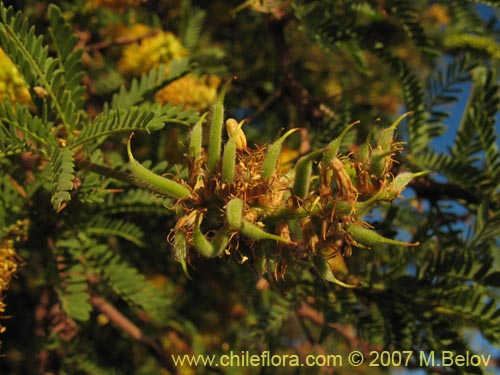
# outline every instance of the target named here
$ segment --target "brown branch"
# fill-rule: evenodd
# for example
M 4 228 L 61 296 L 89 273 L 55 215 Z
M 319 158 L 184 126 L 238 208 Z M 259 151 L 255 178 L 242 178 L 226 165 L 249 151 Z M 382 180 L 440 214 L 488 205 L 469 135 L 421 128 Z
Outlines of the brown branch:
M 137 181 L 128 173 L 116 170 L 103 165 L 97 164 L 81 158 L 75 157 L 75 162 L 78 167 L 82 169 L 91 171 L 98 174 L 118 180 L 124 182 L 135 185 L 137 185 Z
M 107 41 L 102 41 L 90 44 L 85 45 L 84 49 L 88 52 L 95 51 L 103 49 L 108 48 L 115 45 L 125 45 L 134 43 L 139 42 L 143 39 L 148 38 L 154 36 L 158 34 L 158 30 L 154 30 L 138 37 L 120 37 L 113 40 Z
M 368 355 L 370 351 L 375 350 L 382 350 L 381 347 L 371 345 L 359 339 L 356 335 L 352 328 L 335 323 L 327 323 L 327 327 L 328 327 L 335 331 L 339 334 L 344 337 L 348 344 L 351 350 L 361 350 L 364 354 Z M 305 303 L 302 303 L 300 307 L 296 312 L 296 316 L 307 318 L 316 324 L 321 326 L 325 325 L 325 319 L 323 314 Z
M 428 200 L 432 203 L 439 201 L 437 200 L 462 199 L 469 203 L 479 203 L 478 198 L 468 191 L 453 183 L 442 183 L 436 182 L 424 177 L 419 177 L 410 182 L 408 186 L 413 189 L 419 198 Z
M 145 346 L 153 356 L 157 359 L 161 366 L 168 370 L 171 374 L 176 375 L 178 372 L 168 353 L 164 351 L 160 344 L 152 338 L 146 334 L 112 305 L 103 298 L 96 295 L 93 295 L 90 299 L 91 304 L 99 311 L 108 317 L 112 324 L 138 342 Z

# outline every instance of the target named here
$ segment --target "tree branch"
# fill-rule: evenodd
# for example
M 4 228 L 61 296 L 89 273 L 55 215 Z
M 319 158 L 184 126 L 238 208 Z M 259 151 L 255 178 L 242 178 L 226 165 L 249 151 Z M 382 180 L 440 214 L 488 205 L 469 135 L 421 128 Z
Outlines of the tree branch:
M 161 366 L 165 368 L 173 375 L 177 375 L 178 371 L 173 363 L 169 354 L 162 349 L 161 345 L 152 338 L 148 336 L 138 327 L 120 312 L 112 305 L 103 298 L 95 295 L 93 295 L 90 299 L 91 304 L 99 311 L 108 317 L 113 324 L 115 326 L 126 333 L 132 338 L 145 346 L 153 356 L 157 359 Z

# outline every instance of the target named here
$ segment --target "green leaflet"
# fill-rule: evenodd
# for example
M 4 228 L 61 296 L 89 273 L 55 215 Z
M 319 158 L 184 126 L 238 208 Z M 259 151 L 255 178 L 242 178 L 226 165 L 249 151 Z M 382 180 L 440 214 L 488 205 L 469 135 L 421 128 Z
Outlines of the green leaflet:
M 181 184 L 158 175 L 150 171 L 144 167 L 134 159 L 131 149 L 131 141 L 133 134 L 129 137 L 127 144 L 127 152 L 128 154 L 130 167 L 133 175 L 138 181 L 141 184 L 153 191 L 172 198 L 188 198 L 191 194 L 190 189 Z

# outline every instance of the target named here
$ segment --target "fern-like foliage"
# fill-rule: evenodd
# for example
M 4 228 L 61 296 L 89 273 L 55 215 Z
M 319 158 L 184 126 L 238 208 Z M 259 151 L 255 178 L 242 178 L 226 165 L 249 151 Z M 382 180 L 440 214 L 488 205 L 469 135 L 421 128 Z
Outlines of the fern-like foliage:
M 89 299 L 86 270 L 81 264 L 75 263 L 68 267 L 60 263 L 61 275 L 60 286 L 55 290 L 57 290 L 62 309 L 71 317 L 79 321 L 85 322 L 89 319 L 92 308 L 90 304 Z M 72 261 L 71 258 L 66 260 Z
M 85 251 L 85 255 L 91 266 L 101 277 L 104 283 L 108 285 L 115 293 L 132 306 L 141 308 L 149 315 L 153 318 L 158 319 L 164 314 L 165 309 L 169 302 L 159 289 L 153 287 L 151 283 L 145 279 L 144 275 L 121 259 L 121 257 L 112 251 L 107 245 L 91 243 Z
M 20 130 L 24 136 L 41 145 L 47 146 L 52 138 L 49 134 L 49 130 L 51 126 L 50 122 L 45 122 L 37 116 L 32 115 L 28 107 L 17 104 L 13 107 L 8 101 L 0 102 L 0 128 L 4 128 L 5 136 L 9 133 L 13 135 L 9 137 L 15 143 L 19 143 L 19 137 L 15 134 L 15 130 Z
M 74 68 L 75 64 L 74 60 L 76 55 L 67 52 L 68 46 L 59 51 L 62 58 L 64 53 L 69 61 L 68 63 L 49 56 L 49 48 L 44 45 L 42 36 L 36 36 L 34 27 L 29 27 L 27 18 L 19 12 L 15 13 L 12 7 L 7 8 L 0 2 L 0 41 L 9 56 L 17 66 L 24 77 L 28 85 L 41 87 L 45 94 L 50 100 L 50 106 L 66 129 L 72 129 L 76 124 L 76 107 L 73 96 L 81 94 L 81 90 L 77 88 L 77 93 L 73 94 L 66 82 L 67 75 L 63 68 L 65 67 Z M 59 22 L 53 22 L 55 34 L 67 32 L 65 27 L 61 27 Z M 57 12 L 52 6 L 52 20 L 57 21 Z M 60 45 L 61 39 L 55 40 L 56 45 Z M 59 34 L 58 38 L 63 37 Z
M 433 124 L 428 122 L 429 114 L 425 107 L 424 96 L 424 90 L 420 80 L 406 63 L 388 51 L 380 47 L 373 46 L 372 49 L 377 55 L 391 65 L 394 71 L 398 72 L 402 85 L 404 98 L 407 110 L 414 112 L 408 119 L 407 127 L 408 149 L 415 154 L 427 148 L 431 139 L 441 134 L 445 128 L 439 124 Z
M 390 7 L 392 11 L 397 17 L 398 21 L 402 23 L 406 32 L 418 48 L 425 51 L 431 48 L 432 44 L 425 34 L 425 33 L 419 22 L 417 13 L 413 7 L 413 2 L 408 0 L 394 0 L 390 2 Z
M 66 111 L 70 117 L 68 119 L 72 125 L 76 126 L 78 120 L 76 117 L 83 108 L 84 102 L 84 96 L 85 89 L 81 82 L 84 74 L 81 64 L 82 49 L 76 49 L 78 38 L 74 35 L 71 27 L 64 19 L 59 8 L 51 3 L 48 8 L 48 17 L 50 24 L 49 33 L 53 42 L 57 54 L 60 67 L 64 72 L 65 89 L 68 93 L 68 106 L 73 107 Z
M 57 147 L 50 161 L 52 176 L 52 204 L 55 209 L 59 210 L 63 203 L 71 200 L 71 196 L 69 192 L 73 189 L 74 171 L 74 154 L 67 148 L 61 148 Z
M 426 92 L 425 103 L 426 109 L 430 112 L 431 116 L 428 121 L 431 122 L 440 123 L 449 117 L 449 113 L 439 110 L 437 107 L 457 102 L 463 90 L 457 86 L 471 80 L 471 71 L 477 66 L 477 62 L 471 59 L 466 57 L 457 60 L 453 60 L 442 70 L 437 70 L 436 74 L 428 78 L 426 86 Z
M 466 0 L 457 0 L 446 3 L 451 15 L 454 19 L 454 23 L 458 29 L 462 31 L 467 32 L 482 34 L 484 31 L 484 25 L 481 19 L 473 5 L 472 1 Z
M 168 70 L 168 74 L 165 74 L 167 67 L 163 64 L 145 73 L 138 79 L 134 78 L 129 87 L 122 86 L 118 92 L 112 97 L 111 104 L 111 109 L 129 109 L 136 105 L 141 104 L 144 100 L 152 98 L 155 92 L 162 87 L 187 74 L 190 71 L 189 58 L 182 58 L 180 59 L 174 59 L 170 64 Z
M 134 78 L 131 83 L 128 89 L 124 86 L 120 88 L 119 92 L 114 95 L 111 102 L 111 109 L 128 109 L 142 101 L 148 92 L 149 92 L 160 87 L 164 81 L 165 75 L 165 65 L 162 64 L 158 67 L 152 69 L 148 72 L 143 74 L 139 79 Z
M 0 105 L 0 158 L 2 158 L 20 153 L 28 150 L 30 147 L 27 142 L 27 141 L 20 139 L 16 133 L 16 127 L 12 126 L 8 126 L 7 120 L 8 121 L 12 120 L 6 114 L 4 106 L 6 105 L 4 103 Z M 7 110 L 7 114 L 12 112 Z M 13 120 L 17 122 L 16 119 Z
M 133 223 L 119 219 L 99 218 L 93 220 L 86 225 L 86 231 L 91 234 L 98 235 L 109 236 L 109 235 L 121 237 L 139 246 L 145 246 L 142 240 L 144 236 L 142 229 Z
M 158 215 L 165 215 L 165 210 L 162 204 L 163 200 L 157 198 L 145 189 L 132 189 L 122 193 L 110 194 L 107 199 L 104 210 L 106 214 L 118 214 L 130 212 L 139 214 Z
M 72 140 L 68 147 L 74 148 L 83 144 L 93 141 L 95 146 L 101 143 L 107 136 L 121 132 L 142 131 L 154 131 L 162 129 L 166 123 L 175 123 L 185 125 L 190 125 L 195 123 L 198 118 L 198 113 L 194 110 L 183 110 L 181 106 L 174 106 L 170 104 L 163 106 L 158 104 L 152 105 L 145 104 L 138 107 L 134 106 L 129 109 L 107 109 L 95 118 L 93 122 L 85 127 L 77 137 Z
M 465 187 L 472 193 L 476 194 L 480 192 L 483 196 L 479 200 L 490 200 L 496 203 L 498 195 L 498 179 L 500 168 L 495 122 L 500 100 L 498 92 L 498 85 L 492 71 L 488 70 L 478 74 L 478 78 L 473 86 L 473 91 L 463 115 L 453 146 L 450 150 L 450 155 L 430 152 L 418 157 L 425 167 L 437 170 L 452 181 Z M 480 161 L 484 160 L 486 168 L 481 168 Z
M 346 11 L 342 16 L 336 13 L 338 8 L 345 8 L 336 6 L 335 1 L 312 1 L 312 2 L 295 7 L 295 14 L 299 20 L 303 23 L 311 38 L 325 49 L 330 50 L 337 42 L 346 41 L 353 39 L 355 18 L 353 12 Z
M 192 9 L 190 1 L 183 1 L 183 22 L 184 26 L 181 32 L 181 38 L 182 44 L 189 50 L 187 51 L 193 52 L 199 41 L 202 31 L 204 23 L 206 19 L 206 11 L 199 9 Z

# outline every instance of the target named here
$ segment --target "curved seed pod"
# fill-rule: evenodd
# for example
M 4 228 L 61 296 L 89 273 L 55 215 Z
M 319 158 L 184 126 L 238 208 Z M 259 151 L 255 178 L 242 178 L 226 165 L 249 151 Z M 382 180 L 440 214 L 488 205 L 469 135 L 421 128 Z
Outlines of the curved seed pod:
M 388 152 L 391 150 L 394 137 L 394 132 L 397 127 L 402 121 L 405 118 L 412 114 L 412 112 L 407 112 L 399 117 L 394 123 L 380 132 L 378 143 L 384 152 Z
M 212 119 L 209 131 L 208 153 L 208 157 L 207 161 L 209 170 L 212 174 L 215 170 L 215 168 L 220 159 L 222 139 L 222 132 L 224 113 L 224 98 L 230 82 L 229 80 L 224 86 L 213 108 Z
M 226 209 L 226 216 L 227 222 L 230 227 L 234 229 L 240 229 L 242 226 L 242 218 L 244 202 L 239 198 L 234 198 L 228 202 Z
M 193 244 L 200 254 L 204 257 L 210 258 L 218 256 L 226 247 L 229 242 L 229 233 L 224 229 L 220 229 L 214 236 L 211 241 L 206 238 L 201 231 L 200 227 L 201 223 L 201 215 L 199 215 L 196 220 L 194 228 L 193 239 Z
M 236 129 L 232 129 L 232 133 L 229 134 L 229 129 L 228 133 L 230 136 L 223 153 L 222 164 L 222 178 L 224 182 L 231 183 L 234 181 L 235 168 L 236 158 L 236 148 L 241 149 L 238 147 L 238 143 L 240 140 L 239 135 L 244 133 L 240 129 L 244 122 L 240 122 L 242 123 L 236 124 Z M 236 122 L 233 118 L 228 120 L 232 120 Z M 245 140 L 245 149 L 246 147 L 246 138 Z
M 289 244 L 293 243 L 289 240 L 279 236 L 271 234 L 266 232 L 257 225 L 250 222 L 242 218 L 242 225 L 240 231 L 245 236 L 255 240 L 274 240 Z
M 194 126 L 191 131 L 190 139 L 189 154 L 192 157 L 196 160 L 200 158 L 202 151 L 202 134 L 203 130 L 202 126 L 208 113 L 204 113 L 200 118 Z
M 384 244 L 406 246 L 417 246 L 420 244 L 419 242 L 413 243 L 404 242 L 386 238 L 376 232 L 359 224 L 351 223 L 346 225 L 345 230 L 353 239 L 361 244 L 366 246 L 370 246 Z
M 223 228 L 220 228 L 216 233 L 210 242 L 214 246 L 215 254 L 214 256 L 217 256 L 221 254 L 227 247 L 229 243 L 230 239 L 230 233 L 227 229 Z
M 131 139 L 133 135 L 132 133 L 128 140 L 127 149 L 131 171 L 133 175 L 141 185 L 143 185 L 149 189 L 160 194 L 168 196 L 172 198 L 188 198 L 191 194 L 190 190 L 185 186 L 181 184 L 158 175 L 150 171 L 134 159 L 131 149 Z
M 325 280 L 333 283 L 345 288 L 355 288 L 358 286 L 347 284 L 336 278 L 327 262 L 322 256 L 318 255 L 313 255 L 312 260 L 314 267 L 321 277 Z
M 271 177 L 276 168 L 276 165 L 279 159 L 280 154 L 282 145 L 284 141 L 288 136 L 297 131 L 301 129 L 295 128 L 288 131 L 276 141 L 272 144 L 268 148 L 266 156 L 263 161 L 262 168 L 262 176 L 267 179 Z
M 188 278 L 190 278 L 187 268 L 186 260 L 187 258 L 187 247 L 188 249 L 186 234 L 181 231 L 176 231 L 174 239 L 174 259 L 181 263 L 183 271 Z
M 292 192 L 293 190 L 294 195 L 304 200 L 309 192 L 312 172 L 312 162 L 315 156 L 325 151 L 325 149 L 321 149 L 312 152 L 305 156 L 299 159 L 295 167 L 295 178 L 293 187 Z
M 226 130 L 230 138 L 235 138 L 236 148 L 241 151 L 246 149 L 247 143 L 246 136 L 241 128 L 245 121 L 246 120 L 242 120 L 239 124 L 235 119 L 231 118 L 226 120 Z
M 391 201 L 397 198 L 400 194 L 406 187 L 412 179 L 431 173 L 428 171 L 423 171 L 415 173 L 407 172 L 403 172 L 397 175 L 391 182 L 387 187 L 382 190 L 380 195 L 379 200 Z
M 347 133 L 350 130 L 356 125 L 360 123 L 360 121 L 356 121 L 345 128 L 338 137 L 330 142 L 326 148 L 325 154 L 324 155 L 322 159 L 323 163 L 327 164 L 334 158 L 338 155 L 341 144 L 344 137 Z
M 357 159 L 363 163 L 368 161 L 369 159 L 370 154 L 372 146 L 371 145 L 371 139 L 373 134 L 374 128 L 372 127 L 369 131 L 367 136 L 365 140 L 361 146 L 360 147 L 359 152 L 357 156 Z

